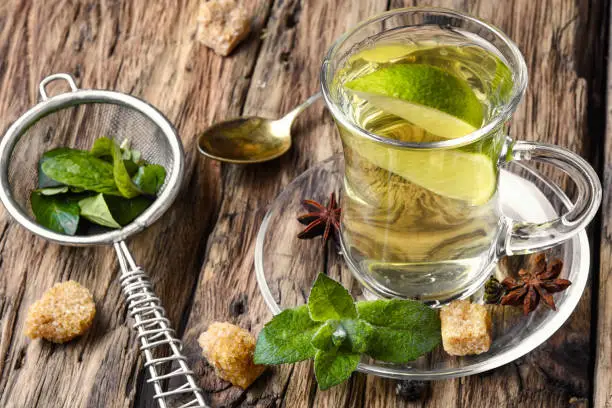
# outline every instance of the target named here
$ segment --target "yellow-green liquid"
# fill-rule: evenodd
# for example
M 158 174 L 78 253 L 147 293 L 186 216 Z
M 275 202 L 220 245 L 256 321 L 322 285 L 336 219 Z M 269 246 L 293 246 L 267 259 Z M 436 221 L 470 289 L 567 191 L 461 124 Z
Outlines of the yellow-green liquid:
M 498 172 L 497 165 L 505 139 L 503 130 L 500 126 L 472 143 L 448 149 L 406 149 L 375 141 L 349 129 L 338 122 L 345 158 L 345 185 L 343 207 L 342 235 L 346 254 L 381 294 L 424 299 L 431 302 L 447 300 L 462 294 L 493 257 L 492 249 L 498 233 L 499 212 L 496 190 Z M 333 89 L 346 116 L 360 128 L 382 137 L 407 142 L 426 143 L 453 139 L 438 129 L 434 134 L 369 102 L 343 86 L 354 79 L 395 64 L 412 64 L 429 65 L 440 68 L 468 84 L 480 103 L 483 113 L 482 127 L 501 109 L 512 86 L 510 71 L 493 48 L 483 40 L 454 34 L 436 34 L 421 29 L 389 38 L 354 54 L 336 74 Z

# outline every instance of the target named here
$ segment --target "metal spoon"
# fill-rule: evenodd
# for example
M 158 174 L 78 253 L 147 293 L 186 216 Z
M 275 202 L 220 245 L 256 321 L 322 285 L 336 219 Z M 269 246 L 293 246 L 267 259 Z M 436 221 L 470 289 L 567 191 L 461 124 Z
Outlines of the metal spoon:
M 321 97 L 320 92 L 311 97 L 280 119 L 273 120 L 256 117 L 242 117 L 218 123 L 205 130 L 199 139 L 198 144 L 199 151 L 206 156 L 220 161 L 243 164 L 264 162 L 277 158 L 286 152 L 291 146 L 291 127 L 296 117 L 304 110 Z

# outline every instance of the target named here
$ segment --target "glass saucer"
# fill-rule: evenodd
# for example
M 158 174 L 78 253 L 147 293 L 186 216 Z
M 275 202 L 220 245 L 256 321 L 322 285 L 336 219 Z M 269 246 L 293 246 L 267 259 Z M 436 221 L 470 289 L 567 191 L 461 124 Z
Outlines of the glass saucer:
M 255 269 L 260 290 L 271 311 L 276 315 L 284 308 L 293 307 L 306 303 L 311 286 L 319 272 L 324 272 L 347 287 L 356 299 L 362 299 L 368 295 L 354 277 L 345 263 L 339 248 L 331 241 L 326 246 L 321 239 L 301 240 L 295 236 L 304 228 L 295 218 L 304 211 L 301 205 L 302 199 L 312 199 L 326 204 L 332 191 L 338 195 L 342 191 L 343 158 L 339 155 L 318 164 L 291 182 L 272 204 L 262 224 L 257 237 L 255 253 Z M 546 251 L 548 259 L 560 258 L 565 265 L 561 276 L 572 281 L 572 285 L 565 291 L 554 295 L 557 312 L 541 306 L 525 318 L 520 308 L 488 305 L 492 314 L 494 339 L 490 350 L 480 355 L 463 357 L 449 356 L 440 348 L 408 364 L 391 364 L 364 358 L 359 366 L 358 371 L 391 378 L 432 380 L 466 376 L 493 369 L 521 357 L 547 340 L 568 318 L 576 306 L 586 286 L 589 270 L 590 254 L 587 234 L 583 231 L 572 239 L 561 245 Z M 561 190 L 540 178 L 538 172 L 519 163 L 514 163 L 501 171 L 499 189 L 503 213 L 514 219 L 537 222 L 553 218 L 573 204 Z M 509 275 L 516 275 L 529 256 L 503 257 L 493 272 L 500 280 Z M 473 302 L 482 302 L 482 288 L 471 297 Z

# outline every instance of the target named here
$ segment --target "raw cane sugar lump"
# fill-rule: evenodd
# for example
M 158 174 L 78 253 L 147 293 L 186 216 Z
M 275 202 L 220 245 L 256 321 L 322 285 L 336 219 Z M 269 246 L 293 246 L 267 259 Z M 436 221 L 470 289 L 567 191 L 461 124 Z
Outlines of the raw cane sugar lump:
M 201 3 L 197 20 L 198 21 L 197 38 L 200 42 L 212 49 L 219 55 L 226 56 L 249 34 L 250 28 L 250 23 L 248 14 L 245 8 L 233 0 L 214 0 Z
M 89 290 L 75 281 L 59 282 L 46 291 L 40 299 L 30 306 L 25 323 L 25 334 L 32 339 L 42 338 L 55 343 L 63 343 L 71 340 L 83 334 L 91 327 L 96 311 L 94 300 Z
M 240 387 L 244 390 L 257 379 L 265 370 L 265 366 L 253 364 L 253 355 L 256 344 L 256 338 L 246 330 L 232 324 L 225 322 L 214 322 L 209 326 L 208 330 L 201 334 L 198 341 L 203 351 L 203 355 L 214 368 L 216 373 L 220 378 Z
M 461 356 L 476 354 L 480 354 L 489 350 L 492 340 L 492 324 L 490 315 L 485 306 L 473 303 L 463 300 L 457 300 L 442 308 L 440 312 L 442 341 L 444 350 L 450 355 Z

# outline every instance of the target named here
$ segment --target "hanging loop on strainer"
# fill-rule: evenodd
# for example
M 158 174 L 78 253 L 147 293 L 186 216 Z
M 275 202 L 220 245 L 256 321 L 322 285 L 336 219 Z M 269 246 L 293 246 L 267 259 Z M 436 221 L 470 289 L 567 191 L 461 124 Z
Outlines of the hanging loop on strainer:
M 57 80 L 62 79 L 66 81 L 69 85 L 73 93 L 79 90 L 74 80 L 71 75 L 62 73 L 58 74 L 51 75 L 42 80 L 39 86 L 39 90 L 40 96 L 42 101 L 47 101 L 48 97 L 46 90 L 46 86 L 50 83 Z
M 140 346 L 154 391 L 154 397 L 160 408 L 181 407 L 207 407 L 194 375 L 181 352 L 182 342 L 175 336 L 160 300 L 155 294 L 148 275 L 135 261 L 124 241 L 153 223 L 169 208 L 179 191 L 184 169 L 184 155 L 182 145 L 175 129 L 162 113 L 144 101 L 129 95 L 113 91 L 80 89 L 69 74 L 54 74 L 42 80 L 39 87 L 41 101 L 21 116 L 9 127 L 0 143 L 0 199 L 11 216 L 20 224 L 33 233 L 53 242 L 75 246 L 98 245 L 113 245 L 119 258 L 121 287 L 127 299 L 129 312 Z M 133 221 L 119 229 L 98 231 L 87 235 L 68 235 L 49 230 L 37 223 L 30 206 L 30 193 L 38 187 L 38 161 L 44 152 L 61 147 L 89 149 L 99 137 L 109 137 L 120 143 L 126 139 L 131 143 L 131 147 L 140 151 L 146 161 L 163 166 L 166 171 L 166 179 L 154 202 Z M 47 84 L 57 80 L 65 80 L 72 91 L 50 96 L 46 90 Z

